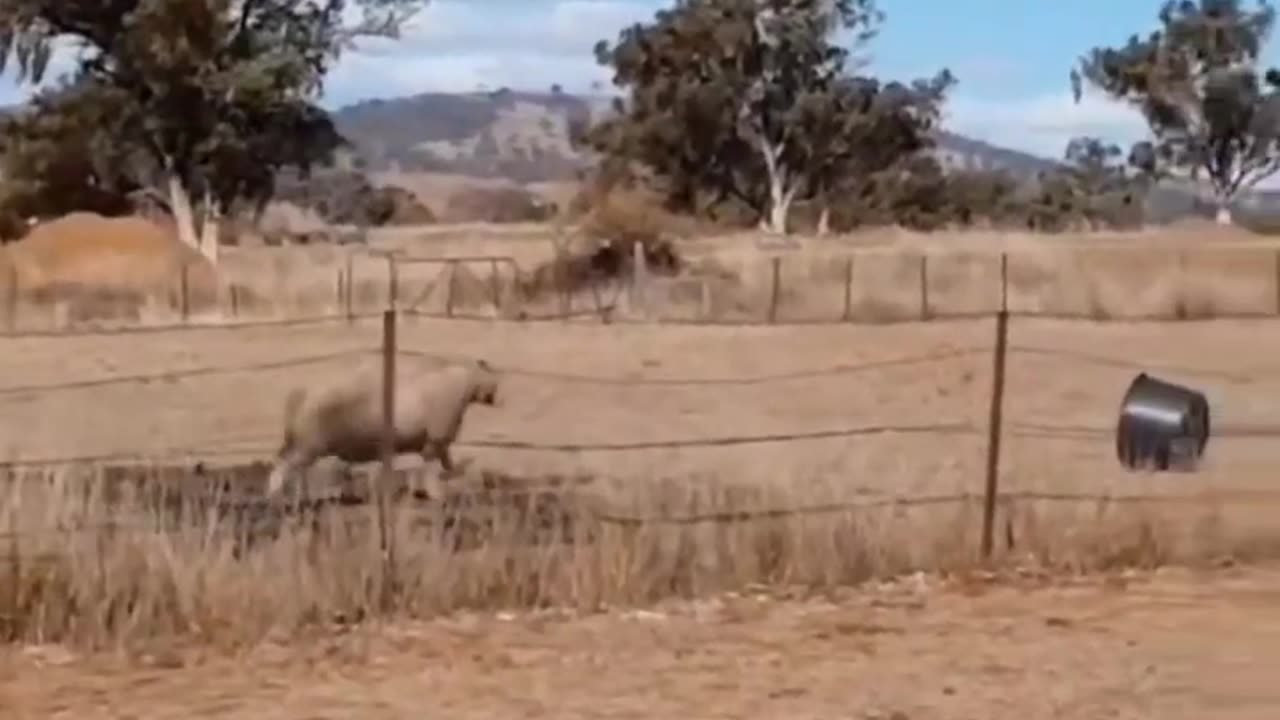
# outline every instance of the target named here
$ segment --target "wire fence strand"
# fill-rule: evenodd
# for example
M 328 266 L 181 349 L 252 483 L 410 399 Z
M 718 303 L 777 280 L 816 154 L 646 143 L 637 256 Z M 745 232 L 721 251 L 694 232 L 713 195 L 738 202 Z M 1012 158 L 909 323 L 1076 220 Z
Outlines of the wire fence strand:
M 109 327 L 81 327 L 57 329 L 22 329 L 0 330 L 0 339 L 47 339 L 104 337 L 214 331 L 234 331 L 270 328 L 320 326 L 362 321 L 381 318 L 382 311 L 345 314 L 331 314 L 278 318 L 208 322 L 192 321 L 156 324 Z
M 982 502 L 983 495 L 975 493 L 883 497 L 865 500 L 749 510 L 729 510 L 682 514 L 625 514 L 581 505 L 576 507 L 585 519 L 603 524 L 636 528 L 650 526 L 687 526 L 707 524 L 736 524 L 831 515 L 854 514 L 877 510 L 976 505 Z M 1028 503 L 1118 505 L 1194 505 L 1280 503 L 1280 490 L 1249 488 L 1223 488 L 1190 493 L 1148 494 L 1075 493 L 1017 491 L 1000 493 L 996 501 L 1004 505 Z M 0 541 L 85 534 L 118 533 L 137 535 L 176 534 L 200 531 L 198 527 L 165 525 L 157 516 L 144 521 L 128 519 L 68 523 L 49 527 L 0 530 Z M 339 506 L 360 505 L 341 498 L 328 498 L 305 503 L 284 504 L 263 500 L 238 501 L 222 506 L 224 511 L 277 511 L 283 517 Z M 491 514 L 492 508 L 469 508 L 465 504 L 451 513 L 457 516 Z M 484 497 L 483 492 L 472 492 L 475 497 Z
M 918 355 L 829 366 L 824 368 L 735 377 L 674 378 L 633 377 L 590 375 L 540 370 L 490 363 L 497 371 L 507 374 L 572 383 L 629 386 L 707 386 L 750 385 L 837 376 L 931 363 L 990 354 L 990 349 L 979 345 Z M 453 355 L 406 349 L 401 349 L 398 353 L 406 356 L 448 362 L 469 362 L 480 358 L 472 356 Z
M 95 388 L 119 384 L 131 384 L 172 381 L 190 378 L 242 373 L 271 371 L 324 363 L 380 352 L 377 348 L 354 348 L 338 351 L 286 359 L 227 366 L 207 366 L 178 370 L 54 383 L 0 386 L 0 397 Z

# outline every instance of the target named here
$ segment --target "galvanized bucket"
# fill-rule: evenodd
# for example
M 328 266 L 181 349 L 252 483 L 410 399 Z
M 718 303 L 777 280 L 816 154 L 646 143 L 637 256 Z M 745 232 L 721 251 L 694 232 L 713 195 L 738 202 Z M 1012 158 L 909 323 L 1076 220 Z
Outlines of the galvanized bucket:
M 1116 435 L 1117 456 L 1122 466 L 1130 470 L 1146 470 L 1191 472 L 1197 468 L 1206 448 L 1210 432 L 1210 412 L 1206 397 L 1200 392 L 1152 377 L 1143 372 L 1134 379 L 1123 399 Z

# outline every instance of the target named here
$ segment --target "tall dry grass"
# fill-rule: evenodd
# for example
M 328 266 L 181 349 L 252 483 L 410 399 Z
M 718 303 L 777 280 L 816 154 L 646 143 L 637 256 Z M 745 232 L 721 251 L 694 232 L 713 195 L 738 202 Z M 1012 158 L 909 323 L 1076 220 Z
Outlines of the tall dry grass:
M 377 618 L 425 617 L 466 609 L 491 610 L 555 606 L 586 611 L 749 588 L 815 592 L 912 571 L 964 572 L 977 567 L 979 505 L 965 502 L 860 510 L 825 507 L 834 491 L 797 480 L 764 487 L 711 481 L 653 482 L 594 496 L 562 489 L 530 505 L 455 502 L 452 509 L 393 504 L 390 516 L 391 559 L 382 551 L 374 509 L 365 506 L 273 520 L 265 514 L 222 512 L 194 501 L 160 502 L 153 493 L 109 487 L 89 468 L 11 481 L 0 501 L 0 638 L 15 642 L 65 642 L 98 649 L 137 649 L 156 642 L 193 641 L 231 648 Z M 1139 505 L 1110 508 L 1025 504 L 1001 515 L 998 563 L 1027 563 L 1073 570 L 1195 561 L 1274 550 L 1275 532 L 1232 533 L 1220 507 L 1192 507 L 1174 516 Z M 705 522 L 681 522 L 681 518 L 719 516 Z M 769 514 L 787 508 L 812 511 Z
M 772 315 L 777 322 L 881 321 L 994 312 L 1002 304 L 1001 255 L 1008 256 L 1007 302 L 1014 311 L 1100 318 L 1204 318 L 1217 316 L 1276 314 L 1280 301 L 1279 244 L 1267 239 L 1210 241 L 1179 235 L 1147 235 L 1065 238 L 964 234 L 917 236 L 802 238 L 795 250 L 762 250 L 754 235 L 714 237 L 694 234 L 677 242 L 687 268 L 676 278 L 653 277 L 643 293 L 634 292 L 628 281 L 606 281 L 594 289 L 523 296 L 531 273 L 552 260 L 558 247 L 588 245 L 590 228 L 531 226 L 512 228 L 471 225 L 424 229 L 400 228 L 375 237 L 371 249 L 333 246 L 230 248 L 224 253 L 217 302 L 187 310 L 192 322 L 234 322 L 377 313 L 391 301 L 392 274 L 386 259 L 370 251 L 399 251 L 405 258 L 503 257 L 496 267 L 485 260 L 457 264 L 403 261 L 394 270 L 397 306 L 435 315 L 504 318 L 554 316 L 567 310 L 588 319 L 609 306 L 610 318 L 714 322 L 763 322 Z M 111 307 L 84 312 L 85 299 L 61 303 L 21 298 L 11 312 L 8 296 L 1 300 L 3 321 L 20 329 L 43 330 L 91 325 L 169 324 L 182 321 L 179 277 L 168 296 L 108 322 Z M 652 235 L 664 224 L 639 228 Z

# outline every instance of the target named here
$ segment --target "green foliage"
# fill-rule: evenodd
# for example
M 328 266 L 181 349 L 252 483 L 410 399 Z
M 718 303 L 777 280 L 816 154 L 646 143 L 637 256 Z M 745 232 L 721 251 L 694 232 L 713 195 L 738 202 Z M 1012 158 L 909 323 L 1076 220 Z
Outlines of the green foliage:
M 95 87 L 74 86 L 38 95 L 27 110 L 0 118 L 0 155 L 5 181 L 0 189 L 0 236 L 7 240 L 15 239 L 25 232 L 27 218 L 46 219 L 81 210 L 112 216 L 129 213 L 133 208 L 129 197 L 140 188 L 128 173 L 133 153 L 123 144 L 112 142 L 110 130 L 118 117 L 118 98 Z
M 23 114 L 13 142 L 8 144 L 6 174 L 20 175 L 23 163 L 8 158 L 32 158 L 39 148 L 21 143 L 24 136 L 36 135 L 51 113 L 81 118 L 92 112 L 82 104 L 106 101 L 112 116 L 83 142 L 98 149 L 110 141 L 128 155 L 128 161 L 114 167 L 132 183 L 174 203 L 176 187 L 214 216 L 231 210 L 238 200 L 261 205 L 271 195 L 277 170 L 284 167 L 308 168 L 327 159 L 342 142 L 327 114 L 312 103 L 328 70 L 354 38 L 365 34 L 392 35 L 421 0 L 362 0 L 363 20 L 352 26 L 344 18 L 345 0 L 122 0 L 105 5 L 99 0 L 0 0 L 0 71 L 12 61 L 20 79 L 42 80 L 54 41 L 70 40 L 82 45 L 74 73 L 35 112 Z M 108 162 L 111 151 L 97 157 Z
M 1094 49 L 1084 56 L 1071 76 L 1078 100 L 1084 82 L 1141 110 L 1156 140 L 1145 147 L 1135 148 L 1135 158 L 1153 175 L 1181 171 L 1196 179 L 1206 175 L 1221 209 L 1239 192 L 1280 170 L 1280 73 L 1273 69 L 1261 71 L 1258 65 L 1260 49 L 1273 28 L 1275 12 L 1267 3 L 1261 1 L 1251 10 L 1240 0 L 1167 1 L 1158 16 L 1162 28 L 1143 38 L 1134 36 L 1122 47 Z
M 954 80 L 945 71 L 933 80 L 904 85 L 851 76 L 846 71 L 851 52 L 835 43 L 836 31 L 852 31 L 860 42 L 871 38 L 881 17 L 871 0 L 767 0 L 681 0 L 646 24 L 637 24 L 623 31 L 615 44 L 598 43 L 597 60 L 614 70 L 614 84 L 627 90 L 627 100 L 616 103 L 614 116 L 583 132 L 583 144 L 614 162 L 641 168 L 663 193 L 670 209 L 714 216 L 726 203 L 743 207 L 775 229 L 784 229 L 786 211 L 792 200 L 836 192 L 849 177 L 879 172 L 929 144 L 927 131 L 937 119 L 937 105 Z
M 1078 137 L 1069 142 L 1064 155 L 1065 163 L 1056 170 L 1041 174 L 1036 192 L 1026 205 L 1027 226 L 1037 230 L 1056 231 L 1081 227 L 1092 228 L 1122 228 L 1139 226 L 1144 219 L 1144 206 L 1154 181 L 1142 154 L 1148 146 L 1141 144 L 1127 158 L 1119 146 L 1091 137 Z

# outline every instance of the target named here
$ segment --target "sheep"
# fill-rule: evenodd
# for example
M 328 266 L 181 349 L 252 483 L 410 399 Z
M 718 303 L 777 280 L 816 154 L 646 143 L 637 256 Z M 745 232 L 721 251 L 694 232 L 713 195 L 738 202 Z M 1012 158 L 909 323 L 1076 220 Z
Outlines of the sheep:
M 332 456 L 349 463 L 368 462 L 380 458 L 383 416 L 381 378 L 377 373 L 361 372 L 343 382 L 323 387 L 309 395 L 304 388 L 291 389 L 285 401 L 283 440 L 268 478 L 267 495 L 271 498 L 280 492 L 290 472 L 305 468 L 321 457 Z M 497 406 L 498 375 L 486 361 L 480 360 L 468 365 L 454 365 L 439 370 L 397 372 L 394 424 L 394 453 L 417 452 L 426 461 L 438 459 L 446 477 L 455 471 L 448 447 L 456 438 L 469 405 L 475 403 Z

